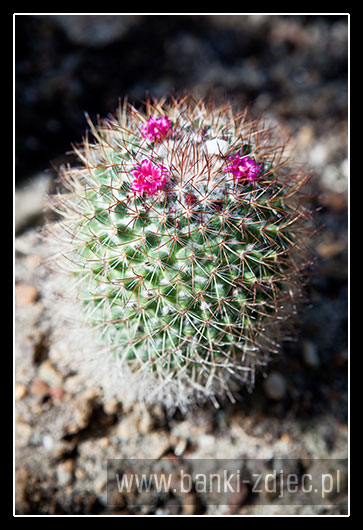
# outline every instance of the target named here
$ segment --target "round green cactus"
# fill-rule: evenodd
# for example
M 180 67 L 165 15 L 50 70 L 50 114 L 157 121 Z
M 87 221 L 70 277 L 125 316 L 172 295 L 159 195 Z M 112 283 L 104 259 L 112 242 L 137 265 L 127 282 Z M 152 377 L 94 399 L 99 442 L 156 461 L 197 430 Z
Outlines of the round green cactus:
M 244 382 L 253 385 L 256 367 L 265 365 L 284 337 L 286 324 L 294 314 L 302 292 L 304 270 L 308 262 L 307 243 L 311 229 L 309 213 L 304 205 L 302 189 L 306 179 L 304 172 L 292 169 L 290 158 L 284 155 L 284 145 L 259 121 L 250 121 L 245 113 L 236 116 L 229 104 L 220 107 L 188 97 L 146 102 L 145 113 L 124 102 L 116 114 L 95 126 L 89 121 L 94 138 L 93 144 L 88 138 L 75 151 L 81 162 L 81 166 L 63 168 L 60 176 L 64 188 L 54 200 L 61 217 L 51 234 L 64 242 L 61 253 L 67 276 L 76 285 L 75 292 L 81 308 L 82 318 L 105 346 L 96 357 L 100 363 L 113 360 L 121 378 L 113 377 L 115 390 L 122 393 L 131 383 L 139 398 L 178 406 L 208 397 L 233 394 Z

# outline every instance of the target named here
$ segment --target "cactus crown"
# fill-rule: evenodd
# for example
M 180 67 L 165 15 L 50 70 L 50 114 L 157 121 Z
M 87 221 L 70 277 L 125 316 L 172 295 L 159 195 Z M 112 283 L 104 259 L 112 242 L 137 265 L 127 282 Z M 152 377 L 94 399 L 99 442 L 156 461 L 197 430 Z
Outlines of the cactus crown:
M 61 169 L 61 180 L 66 189 L 56 197 L 56 208 L 63 218 L 56 224 L 56 231 L 65 243 L 62 253 L 68 266 L 67 271 L 77 282 L 77 297 L 82 301 L 83 317 L 109 347 L 110 355 L 134 374 L 147 374 L 154 382 L 147 398 L 166 399 L 177 405 L 200 397 L 230 394 L 242 382 L 253 382 L 256 367 L 265 364 L 279 346 L 279 331 L 294 311 L 301 292 L 303 271 L 307 263 L 306 243 L 309 230 L 309 215 L 302 201 L 302 188 L 307 176 L 299 171 L 293 171 L 284 152 L 284 143 L 276 142 L 271 131 L 257 121 L 248 120 L 246 112 L 236 116 L 229 104 L 219 107 L 187 97 L 147 101 L 145 114 L 124 101 L 116 115 L 94 125 L 89 121 L 94 138 L 94 144 L 86 137 L 82 146 L 74 148 L 82 165 Z

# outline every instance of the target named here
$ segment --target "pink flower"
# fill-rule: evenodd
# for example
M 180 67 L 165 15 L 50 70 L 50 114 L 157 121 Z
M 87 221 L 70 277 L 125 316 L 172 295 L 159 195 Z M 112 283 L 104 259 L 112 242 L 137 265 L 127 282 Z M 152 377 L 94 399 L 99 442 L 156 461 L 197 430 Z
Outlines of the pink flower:
M 261 164 L 258 164 L 251 158 L 247 156 L 241 157 L 238 153 L 233 157 L 228 158 L 233 162 L 223 170 L 233 173 L 235 180 L 246 179 L 251 182 L 257 179 L 262 168 Z
M 150 196 L 155 194 L 159 190 L 163 189 L 166 183 L 166 175 L 168 171 L 164 166 L 151 162 L 150 160 L 144 159 L 140 165 L 136 166 L 134 170 L 130 173 L 136 178 L 131 184 L 131 188 L 135 195 L 138 194 L 140 197 L 145 191 Z
M 172 130 L 171 123 L 168 117 L 165 116 L 160 118 L 154 118 L 152 115 L 147 122 L 141 128 L 141 133 L 144 138 L 148 138 L 151 141 L 160 141 Z

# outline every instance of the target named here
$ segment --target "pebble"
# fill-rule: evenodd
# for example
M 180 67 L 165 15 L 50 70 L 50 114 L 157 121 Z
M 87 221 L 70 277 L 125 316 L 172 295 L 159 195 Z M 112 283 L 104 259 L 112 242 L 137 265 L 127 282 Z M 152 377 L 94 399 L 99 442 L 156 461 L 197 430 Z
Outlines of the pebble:
M 135 433 L 136 434 L 138 430 L 138 418 L 136 418 L 132 416 L 126 416 L 118 423 L 117 428 L 117 435 L 121 440 L 126 439 L 128 439 L 131 435 Z
M 42 398 L 49 394 L 49 385 L 40 379 L 38 378 L 34 378 L 30 385 L 30 391 L 31 395 L 35 397 Z
M 310 152 L 310 163 L 315 166 L 322 166 L 326 161 L 328 157 L 328 151 L 326 146 L 322 143 L 316 143 L 313 147 Z
M 287 444 L 291 443 L 292 440 L 289 434 L 284 432 L 284 433 L 281 434 L 280 440 L 285 443 Z
M 37 289 L 32 285 L 21 284 L 17 284 L 15 287 L 15 300 L 16 304 L 23 305 L 21 306 L 29 305 L 35 302 L 38 295 Z
M 63 397 L 64 393 L 63 389 L 60 387 L 50 387 L 49 392 L 53 399 L 55 400 L 59 400 Z
M 86 391 L 83 395 L 79 396 L 75 401 L 73 410 L 72 419 L 73 421 L 67 424 L 67 430 L 68 434 L 74 434 L 83 429 L 87 426 L 92 413 L 94 409 L 95 401 L 95 396 L 90 392 Z
M 59 388 L 62 386 L 63 378 L 61 374 L 57 371 L 49 360 L 47 360 L 42 362 L 39 368 L 39 378 L 50 386 Z
M 64 486 L 68 485 L 72 482 L 73 478 L 74 464 L 74 460 L 72 459 L 67 459 L 67 460 L 59 464 L 57 468 L 56 474 L 58 483 L 60 486 Z
M 306 365 L 311 367 L 314 368 L 319 366 L 320 364 L 320 360 L 318 351 L 316 345 L 312 342 L 307 340 L 303 342 L 302 347 L 302 353 L 303 359 Z
M 42 439 L 42 443 L 44 448 L 48 451 L 52 451 L 54 447 L 54 443 L 53 439 L 50 435 L 46 434 L 45 434 Z
M 20 383 L 16 383 L 15 386 L 14 392 L 15 396 L 15 400 L 18 401 L 22 400 L 25 396 L 27 392 L 26 386 L 25 385 Z
M 213 435 L 204 434 L 198 437 L 198 444 L 199 448 L 203 449 L 207 449 L 212 448 L 215 442 L 215 439 Z
M 79 467 L 77 467 L 75 471 L 75 475 L 78 480 L 83 480 L 87 477 L 87 473 L 86 472 L 83 468 Z
M 32 433 L 32 427 L 29 423 L 19 420 L 18 420 L 16 424 L 16 439 L 15 446 L 18 447 L 23 447 L 27 446 L 31 437 Z
M 281 400 L 285 396 L 286 390 L 286 382 L 283 376 L 278 372 L 271 372 L 267 378 L 264 383 L 264 389 L 266 394 L 268 398 L 275 400 Z
M 142 434 L 146 434 L 150 432 L 152 430 L 154 423 L 152 416 L 146 411 L 144 411 L 140 418 L 138 428 L 139 426 L 139 432 Z
M 99 441 L 100 447 L 105 448 L 109 446 L 110 444 L 109 438 L 106 436 L 104 436 L 99 439 Z
M 187 439 L 183 438 L 180 438 L 177 442 L 174 448 L 174 454 L 177 456 L 181 456 L 185 451 L 187 447 L 188 443 Z
M 115 397 L 111 397 L 104 402 L 103 406 L 104 412 L 108 415 L 112 415 L 117 413 L 120 409 L 120 402 Z
M 346 245 L 345 245 L 344 241 L 323 241 L 323 242 L 319 244 L 316 248 L 316 250 L 319 256 L 324 259 L 331 259 L 335 257 L 341 252 L 343 251 Z
M 42 218 L 44 214 L 43 213 L 45 201 L 44 197 L 50 188 L 51 180 L 50 175 L 48 175 L 41 173 L 30 178 L 26 185 L 22 185 L 15 190 L 15 229 L 17 233 L 35 223 L 38 218 Z
M 94 479 L 94 483 L 93 485 L 94 489 L 97 494 L 101 494 L 105 492 L 106 491 L 107 481 L 107 477 L 105 473 L 101 473 Z

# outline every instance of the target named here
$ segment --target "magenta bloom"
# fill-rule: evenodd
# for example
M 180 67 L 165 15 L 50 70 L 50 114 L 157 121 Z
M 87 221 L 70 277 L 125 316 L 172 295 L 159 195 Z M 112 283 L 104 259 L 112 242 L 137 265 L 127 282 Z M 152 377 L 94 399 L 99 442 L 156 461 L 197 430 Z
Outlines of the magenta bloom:
M 261 170 L 262 166 L 258 164 L 251 158 L 247 156 L 241 157 L 238 153 L 233 157 L 228 158 L 233 162 L 224 169 L 233 174 L 235 180 L 246 179 L 251 182 L 257 179 Z
M 154 118 L 152 115 L 147 122 L 141 128 L 141 133 L 144 138 L 148 138 L 151 141 L 160 141 L 172 130 L 171 123 L 168 117 L 165 116 L 160 118 Z
M 166 183 L 166 175 L 168 171 L 164 166 L 151 162 L 150 160 L 144 159 L 140 165 L 136 166 L 134 170 L 130 173 L 136 178 L 131 184 L 131 188 L 135 195 L 141 196 L 145 191 L 150 196 L 155 194 L 159 190 L 163 189 Z

